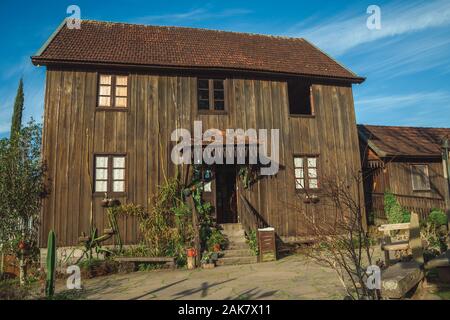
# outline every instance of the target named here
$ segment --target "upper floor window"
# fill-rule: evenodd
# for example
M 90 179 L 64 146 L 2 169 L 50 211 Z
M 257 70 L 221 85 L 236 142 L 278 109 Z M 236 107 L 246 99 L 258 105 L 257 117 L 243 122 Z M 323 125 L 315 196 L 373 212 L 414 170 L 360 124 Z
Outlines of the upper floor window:
M 319 187 L 318 178 L 318 170 L 317 157 L 309 157 L 294 156 L 295 184 L 295 188 L 299 190 L 308 189 L 316 189 Z
M 297 80 L 290 80 L 287 83 L 288 87 L 289 111 L 291 115 L 313 115 L 314 113 L 313 107 L 311 101 L 311 84 L 307 83 Z
M 414 191 L 426 191 L 430 190 L 430 185 L 429 174 L 428 165 L 425 165 L 419 164 L 417 165 L 413 165 L 411 166 L 412 186 Z
M 126 159 L 124 155 L 96 155 L 95 158 L 95 175 L 94 192 L 99 193 L 121 193 L 125 192 L 125 165 Z
M 110 108 L 108 107 L 126 108 L 128 105 L 128 76 L 122 75 L 100 74 L 99 77 L 98 104 L 99 107 Z
M 225 79 L 203 79 L 199 78 L 197 83 L 198 87 L 198 110 L 202 111 L 225 111 Z

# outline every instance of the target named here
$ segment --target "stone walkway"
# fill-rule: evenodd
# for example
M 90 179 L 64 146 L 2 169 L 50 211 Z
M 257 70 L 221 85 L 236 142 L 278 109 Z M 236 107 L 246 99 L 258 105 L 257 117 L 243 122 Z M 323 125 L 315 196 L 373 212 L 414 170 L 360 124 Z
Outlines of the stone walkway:
M 83 298 L 92 299 L 222 299 L 343 299 L 344 291 L 334 272 L 307 261 L 303 255 L 293 255 L 274 262 L 235 266 L 223 266 L 208 270 L 199 269 L 193 270 L 161 270 L 123 274 L 119 274 L 82 281 L 84 289 Z

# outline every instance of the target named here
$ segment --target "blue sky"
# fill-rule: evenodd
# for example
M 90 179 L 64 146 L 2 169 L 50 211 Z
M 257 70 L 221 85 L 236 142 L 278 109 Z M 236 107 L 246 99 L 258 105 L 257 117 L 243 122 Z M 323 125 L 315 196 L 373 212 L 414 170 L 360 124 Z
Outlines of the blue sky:
M 81 7 L 81 18 L 159 25 L 185 26 L 306 38 L 358 74 L 368 78 L 363 84 L 354 86 L 355 105 L 358 123 L 444 127 L 450 127 L 450 0 L 428 1 L 298 1 L 189 1 L 140 1 L 136 0 L 118 1 L 43 1 L 21 4 L 17 1 L 2 0 L 0 6 L 2 41 L 0 52 L 0 137 L 8 134 L 13 102 L 19 78 L 23 75 L 25 84 L 25 121 L 31 117 L 42 122 L 45 74 L 45 69 L 32 66 L 29 57 L 35 53 L 66 16 L 66 8 L 73 3 Z M 370 30 L 366 27 L 367 7 L 373 3 L 381 8 L 381 30 Z

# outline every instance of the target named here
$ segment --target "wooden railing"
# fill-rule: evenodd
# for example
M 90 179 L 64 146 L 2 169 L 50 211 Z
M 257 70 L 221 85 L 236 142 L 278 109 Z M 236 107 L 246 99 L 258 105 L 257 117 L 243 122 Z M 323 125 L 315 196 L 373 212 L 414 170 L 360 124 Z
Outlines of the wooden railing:
M 240 193 L 240 198 L 242 201 L 244 208 L 240 213 L 240 221 L 243 227 L 247 233 L 253 230 L 254 231 L 260 228 L 265 228 L 270 226 L 268 224 L 251 205 L 247 199 Z
M 398 202 L 402 207 L 411 212 L 417 212 L 423 220 L 431 211 L 434 208 L 445 210 L 445 201 L 442 199 L 426 197 L 411 196 L 405 195 L 400 195 L 394 194 Z M 376 219 L 385 220 L 386 216 L 384 210 L 384 193 L 371 193 L 372 200 L 371 207 Z

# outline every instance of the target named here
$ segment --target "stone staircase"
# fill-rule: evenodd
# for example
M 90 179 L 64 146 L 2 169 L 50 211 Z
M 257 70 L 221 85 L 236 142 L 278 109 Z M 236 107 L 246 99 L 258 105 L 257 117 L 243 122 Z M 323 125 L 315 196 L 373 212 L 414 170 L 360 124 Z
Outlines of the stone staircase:
M 222 251 L 218 260 L 216 264 L 219 266 L 228 265 L 248 264 L 257 262 L 257 258 L 252 252 L 246 242 L 245 233 L 243 228 L 240 223 L 235 223 L 233 224 L 222 224 L 222 233 L 225 235 L 229 242 L 227 249 Z

